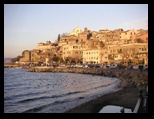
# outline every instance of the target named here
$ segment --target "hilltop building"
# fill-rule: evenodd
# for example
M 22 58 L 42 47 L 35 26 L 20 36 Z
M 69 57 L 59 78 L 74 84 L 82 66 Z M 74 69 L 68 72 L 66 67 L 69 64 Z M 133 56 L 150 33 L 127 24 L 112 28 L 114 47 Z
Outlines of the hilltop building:
M 67 35 L 63 35 L 59 41 L 55 43 L 51 43 L 51 41 L 46 41 L 46 43 L 41 43 L 43 42 L 38 43 L 36 49 L 31 50 L 25 50 L 22 55 L 22 58 L 20 58 L 20 62 L 23 63 L 37 63 L 35 64 L 42 62 L 46 64 L 49 64 L 53 62 L 52 60 L 54 56 L 58 57 L 59 61 L 60 62 L 64 62 L 69 61 L 66 63 L 94 63 L 98 64 L 105 63 L 112 63 L 116 62 L 119 63 L 123 62 L 123 63 L 128 65 L 131 61 L 135 64 L 137 64 L 143 62 L 145 63 L 143 64 L 147 64 L 148 60 L 148 30 L 142 30 L 144 29 L 136 30 L 129 30 L 125 31 L 121 28 L 113 30 L 108 30 L 108 29 L 96 31 L 92 31 L 85 27 L 83 31 L 78 27 L 76 27 Z M 135 40 L 137 39 L 141 39 L 139 43 L 138 41 L 140 40 Z

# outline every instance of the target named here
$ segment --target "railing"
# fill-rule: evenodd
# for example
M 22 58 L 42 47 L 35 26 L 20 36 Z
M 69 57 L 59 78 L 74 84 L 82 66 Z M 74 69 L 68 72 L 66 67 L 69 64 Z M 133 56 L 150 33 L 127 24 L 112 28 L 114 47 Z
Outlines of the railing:
M 143 101 L 143 107 L 141 107 L 144 114 L 145 113 L 149 110 L 147 109 L 148 107 L 148 86 L 147 86 L 145 95 L 142 95 L 142 91 L 141 89 L 140 94 L 138 100 L 134 109 L 133 113 L 138 113 L 138 111 L 140 107 L 140 106 L 142 103 L 141 102 Z
M 148 85 L 147 87 L 145 96 L 143 96 L 144 98 L 143 111 L 144 113 L 148 112 Z
M 133 113 L 137 113 L 139 109 L 140 105 L 142 101 L 142 91 L 141 89 L 140 94 L 138 100 L 134 109 Z

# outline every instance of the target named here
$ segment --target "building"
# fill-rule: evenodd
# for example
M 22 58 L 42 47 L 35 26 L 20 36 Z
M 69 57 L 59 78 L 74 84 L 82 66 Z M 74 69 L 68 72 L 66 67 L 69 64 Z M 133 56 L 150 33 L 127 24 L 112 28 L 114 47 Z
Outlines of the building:
M 91 49 L 83 51 L 83 64 L 99 64 L 103 63 L 108 62 L 108 58 L 107 51 L 106 49 Z
M 25 50 L 24 52 L 23 50 L 22 57 L 23 58 L 20 58 L 19 62 L 22 64 L 29 64 L 31 61 L 31 51 L 27 50 Z
M 133 43 L 131 44 L 114 45 L 108 45 L 108 58 L 110 62 L 123 62 L 128 64 L 128 62 L 137 63 L 139 63 L 141 60 L 145 62 L 143 63 L 146 64 L 148 59 L 147 56 L 148 58 L 148 47 L 147 43 Z
M 51 50 L 52 46 L 52 43 L 50 41 L 46 41 L 46 43 L 41 43 L 43 42 L 38 43 L 37 48 L 36 49 L 44 51 L 47 50 Z
M 78 63 L 76 62 L 81 62 L 82 60 L 82 56 L 83 50 L 81 46 L 82 45 L 77 43 L 75 44 L 68 44 L 64 46 L 63 47 L 63 60 L 69 59 L 69 62 L 73 62 L 71 61 Z
M 69 36 L 73 35 L 74 36 L 78 36 L 78 32 L 79 33 L 83 31 L 78 27 L 76 27 L 76 28 L 72 30 L 69 34 Z
M 52 62 L 52 59 L 55 55 L 60 59 L 65 61 L 69 59 L 69 62 L 81 63 L 81 61 L 84 63 L 103 63 L 105 62 L 110 63 L 115 62 L 120 63 L 118 62 L 123 62 L 128 64 L 128 62 L 139 63 L 144 62 L 145 65 L 148 61 L 148 32 L 149 31 L 140 29 L 141 30 L 131 30 L 123 31 L 123 29 L 116 29 L 112 31 L 107 29 L 105 30 L 99 30 L 98 32 L 89 30 L 85 27 L 83 31 L 78 27 L 77 27 L 71 31 L 68 35 L 63 35 L 60 40 L 59 39 L 57 43 L 51 43 L 50 41 L 46 41 L 46 43 L 38 43 L 37 48 L 30 51 L 24 51 L 23 54 L 22 58 L 20 58 L 20 62 L 28 62 L 37 63 L 39 62 L 48 63 Z M 146 43 L 134 43 L 136 42 L 135 38 L 139 38 L 143 39 Z

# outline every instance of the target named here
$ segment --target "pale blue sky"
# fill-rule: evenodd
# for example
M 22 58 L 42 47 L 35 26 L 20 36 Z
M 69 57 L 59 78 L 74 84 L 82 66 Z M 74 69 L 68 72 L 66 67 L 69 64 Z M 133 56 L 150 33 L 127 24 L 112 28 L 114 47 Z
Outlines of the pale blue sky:
M 124 30 L 135 29 L 148 29 L 148 4 L 67 4 L 12 4 L 5 4 L 4 7 L 4 58 L 11 57 L 15 57 L 22 54 L 23 50 L 31 50 L 36 48 L 37 43 L 49 41 L 54 42 L 58 35 L 64 33 L 70 33 L 74 28 L 78 26 L 83 30 L 85 26 L 90 30 L 94 31 L 98 31 L 101 29 L 106 29 L 113 30 L 119 28 L 123 28 Z

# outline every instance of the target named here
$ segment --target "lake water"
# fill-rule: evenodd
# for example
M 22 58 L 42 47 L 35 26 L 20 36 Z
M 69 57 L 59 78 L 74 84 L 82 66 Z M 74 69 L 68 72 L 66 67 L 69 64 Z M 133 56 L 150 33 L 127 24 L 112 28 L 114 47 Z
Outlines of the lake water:
M 27 72 L 26 69 L 18 68 L 4 68 L 4 113 L 62 113 L 68 110 L 81 104 L 108 93 L 114 92 L 118 90 L 117 85 L 122 81 L 118 80 L 120 79 L 107 77 L 85 74 L 65 73 L 39 72 Z

